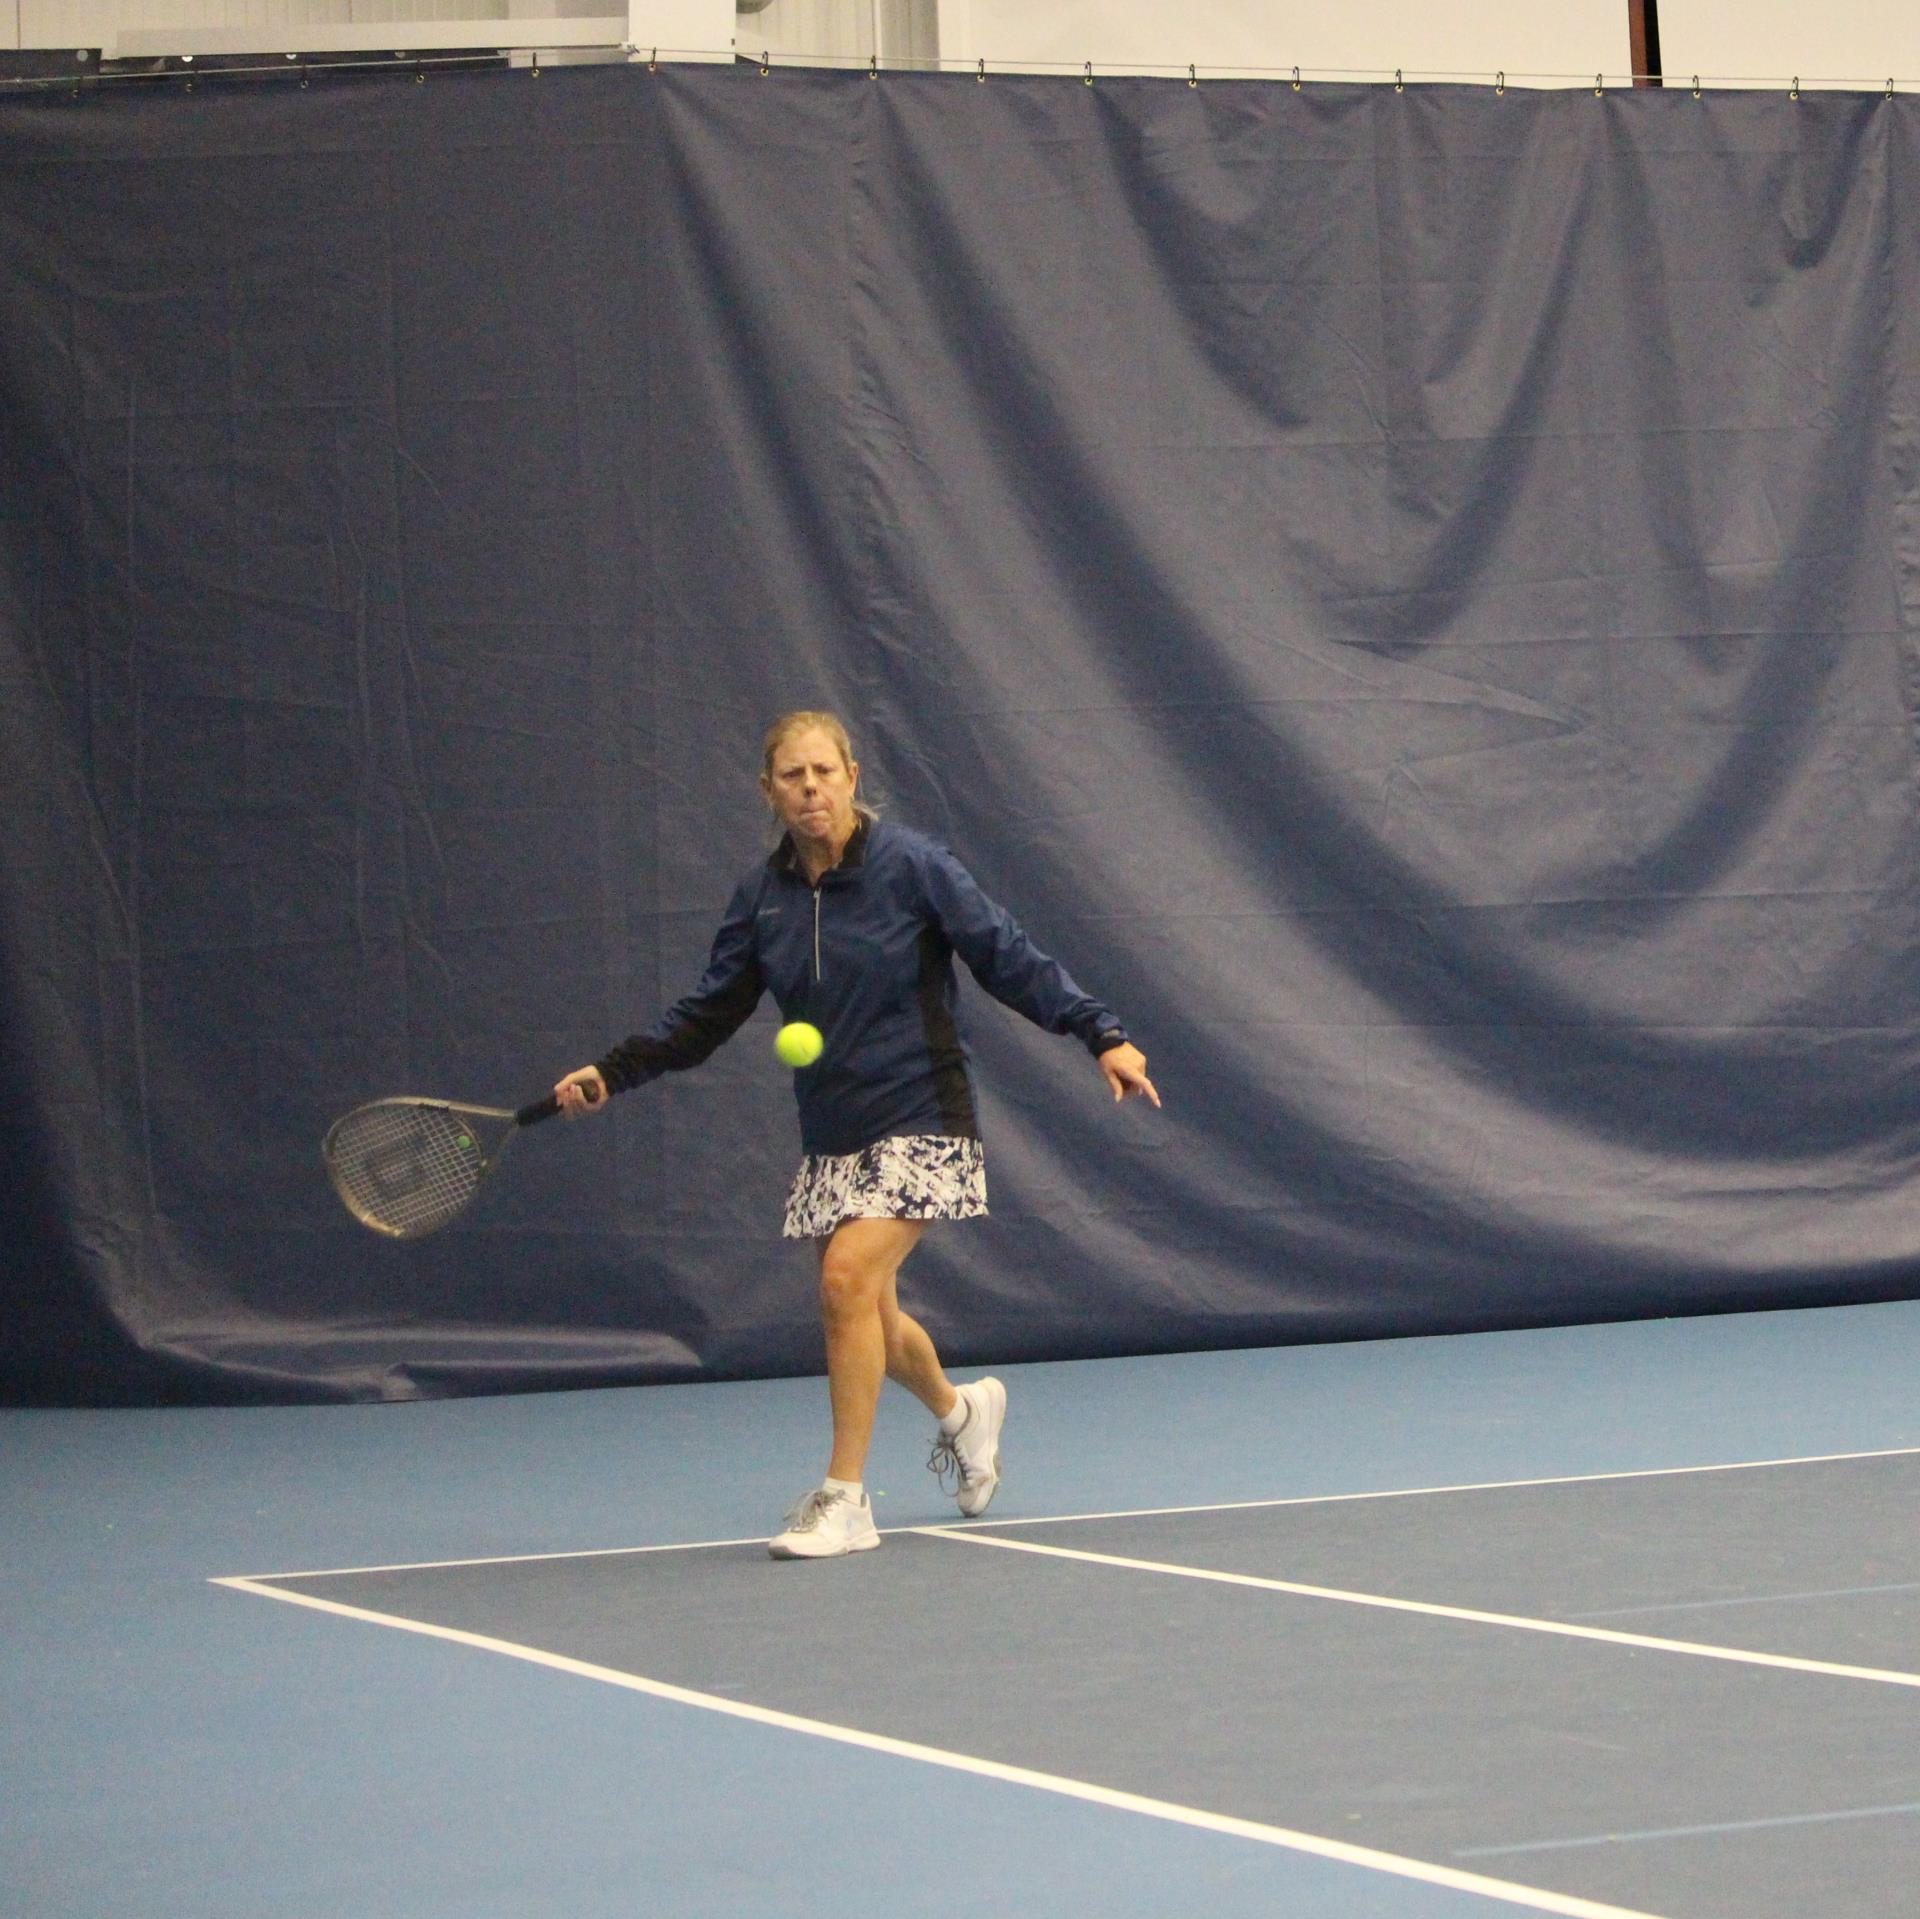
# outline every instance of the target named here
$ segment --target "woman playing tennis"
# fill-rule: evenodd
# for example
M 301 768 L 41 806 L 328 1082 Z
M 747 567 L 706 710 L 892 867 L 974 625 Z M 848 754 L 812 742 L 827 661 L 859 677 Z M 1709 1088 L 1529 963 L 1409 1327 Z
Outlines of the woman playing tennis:
M 815 1240 L 834 1432 L 826 1479 L 796 1505 L 768 1549 L 775 1558 L 825 1558 L 880 1545 L 862 1478 L 881 1385 L 889 1376 L 915 1394 L 939 1422 L 931 1464 L 969 1517 L 985 1511 L 998 1485 L 1006 1388 L 992 1376 L 956 1388 L 947 1378 L 927 1331 L 899 1306 L 898 1272 L 932 1221 L 982 1216 L 988 1208 L 968 1056 L 957 1022 L 956 954 L 988 993 L 1049 1031 L 1076 1037 L 1091 1051 L 1116 1101 L 1137 1093 L 1160 1105 L 1143 1057 L 1112 1012 L 1090 997 L 987 896 L 950 852 L 917 832 L 877 818 L 858 798 L 859 773 L 844 726 L 831 713 L 796 711 L 777 720 L 765 736 L 761 790 L 783 834 L 777 849 L 735 889 L 699 985 L 648 1029 L 562 1079 L 554 1090 L 567 1117 L 603 1110 L 606 1096 L 699 1064 L 742 1025 L 768 990 L 787 1020 L 812 1023 L 826 1039 L 821 1059 L 794 1074 L 804 1154 L 787 1203 L 785 1236 Z

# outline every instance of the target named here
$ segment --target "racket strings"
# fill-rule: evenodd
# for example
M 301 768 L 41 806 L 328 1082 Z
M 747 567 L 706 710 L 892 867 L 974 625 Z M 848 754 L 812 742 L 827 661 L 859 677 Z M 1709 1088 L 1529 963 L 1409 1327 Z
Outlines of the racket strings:
M 447 1222 L 465 1208 L 479 1187 L 487 1166 L 484 1150 L 471 1125 L 441 1107 L 395 1104 L 365 1108 L 341 1121 L 328 1143 L 328 1157 L 341 1196 L 360 1219 L 402 1237 L 414 1237 Z

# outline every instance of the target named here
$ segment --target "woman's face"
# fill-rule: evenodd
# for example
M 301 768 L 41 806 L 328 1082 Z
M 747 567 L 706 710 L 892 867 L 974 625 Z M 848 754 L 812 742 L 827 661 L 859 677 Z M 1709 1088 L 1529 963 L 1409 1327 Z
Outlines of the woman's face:
M 836 742 L 825 730 L 815 727 L 790 733 L 775 748 L 771 770 L 761 781 L 775 816 L 796 841 L 838 850 L 852 834 L 855 821 L 853 805 L 859 767 L 844 760 Z

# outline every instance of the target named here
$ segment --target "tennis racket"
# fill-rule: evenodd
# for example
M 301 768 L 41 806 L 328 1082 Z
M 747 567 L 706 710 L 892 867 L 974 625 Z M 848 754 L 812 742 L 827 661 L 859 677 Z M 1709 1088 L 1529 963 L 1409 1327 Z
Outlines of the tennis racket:
M 355 1219 L 376 1232 L 397 1239 L 417 1239 L 440 1229 L 467 1208 L 519 1129 L 553 1118 L 560 1109 L 556 1095 L 551 1094 L 516 1111 L 417 1097 L 386 1098 L 360 1107 L 333 1122 L 322 1145 L 323 1157 L 336 1192 Z M 599 1097 L 592 1084 L 581 1087 L 590 1104 Z

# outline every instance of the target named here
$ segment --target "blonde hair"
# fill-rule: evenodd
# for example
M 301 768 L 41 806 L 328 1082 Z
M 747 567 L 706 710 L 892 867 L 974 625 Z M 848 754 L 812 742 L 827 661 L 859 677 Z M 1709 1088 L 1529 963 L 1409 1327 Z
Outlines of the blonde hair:
M 782 743 L 796 733 L 818 729 L 826 734 L 838 749 L 844 768 L 852 769 L 854 762 L 850 739 L 846 727 L 839 717 L 831 712 L 801 709 L 784 713 L 769 726 L 763 740 L 763 783 L 771 783 L 775 757 Z M 859 819 L 872 822 L 877 816 L 873 808 L 856 796 L 852 808 Z

